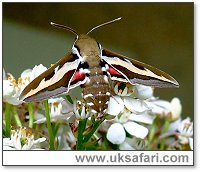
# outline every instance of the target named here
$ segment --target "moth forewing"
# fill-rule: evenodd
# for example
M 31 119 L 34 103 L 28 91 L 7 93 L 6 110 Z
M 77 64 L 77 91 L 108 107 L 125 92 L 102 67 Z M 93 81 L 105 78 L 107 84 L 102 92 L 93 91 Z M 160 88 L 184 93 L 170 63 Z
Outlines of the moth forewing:
M 41 74 L 28 84 L 22 92 L 19 98 L 22 100 L 27 101 L 25 102 L 39 101 L 50 98 L 50 97 L 60 95 L 58 94 L 67 93 L 69 90 L 69 86 L 71 79 L 76 71 L 77 68 L 80 62 L 80 60 L 75 57 L 72 53 L 70 53 L 64 56 L 64 57 L 54 65 Z
M 128 82 L 132 84 L 140 84 L 149 86 L 160 87 L 178 87 L 179 85 L 177 81 L 172 77 L 168 74 L 156 68 L 141 62 L 129 58 L 110 51 L 106 49 L 102 50 L 102 59 L 112 68 L 118 72 L 116 73 L 108 72 L 108 73 L 111 77 L 112 80 L 116 80 L 124 82 Z

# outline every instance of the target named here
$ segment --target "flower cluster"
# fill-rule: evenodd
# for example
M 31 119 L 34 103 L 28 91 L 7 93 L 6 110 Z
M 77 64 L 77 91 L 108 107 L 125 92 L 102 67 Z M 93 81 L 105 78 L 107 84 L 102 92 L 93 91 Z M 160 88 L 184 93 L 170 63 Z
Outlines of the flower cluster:
M 41 143 L 45 141 L 47 139 L 43 137 L 41 138 L 36 139 L 38 140 L 34 140 L 34 136 L 30 129 L 28 129 L 25 127 L 10 131 L 12 132 L 12 133 L 10 138 L 4 138 L 3 141 L 3 150 L 39 150 L 42 148 L 38 147 L 37 147 L 39 143 Z
M 24 71 L 21 75 L 22 76 L 18 79 L 18 83 L 15 79 L 12 74 L 6 74 L 9 76 L 4 75 L 3 82 L 3 99 L 4 101 L 14 105 L 18 105 L 23 103 L 23 101 L 19 100 L 19 98 L 20 94 L 27 85 L 34 79 L 46 70 L 48 69 L 41 64 L 37 66 L 36 66 L 32 69 L 28 69 Z
M 47 101 L 34 103 L 27 103 L 19 100 L 20 94 L 27 85 L 35 78 L 47 69 L 42 64 L 30 69 L 25 70 L 17 81 L 11 74 L 4 73 L 3 84 L 4 126 L 3 130 L 4 138 L 3 142 L 5 150 L 9 149 L 14 150 L 20 150 L 41 149 L 39 143 L 42 143 L 43 149 L 58 150 L 91 150 L 102 149 L 115 150 L 187 150 L 193 149 L 193 123 L 190 118 L 181 119 L 182 109 L 181 103 L 179 99 L 175 97 L 170 101 L 162 100 L 154 96 L 154 88 L 142 85 L 131 85 L 127 83 L 115 82 L 113 90 L 115 95 L 111 96 L 109 101 L 105 117 L 99 117 L 92 113 L 85 104 L 84 100 L 79 100 L 69 101 L 69 95 L 56 98 L 52 98 Z M 22 126 L 29 126 L 34 133 L 39 133 L 36 140 L 28 128 Z M 18 127 L 17 131 L 10 129 Z

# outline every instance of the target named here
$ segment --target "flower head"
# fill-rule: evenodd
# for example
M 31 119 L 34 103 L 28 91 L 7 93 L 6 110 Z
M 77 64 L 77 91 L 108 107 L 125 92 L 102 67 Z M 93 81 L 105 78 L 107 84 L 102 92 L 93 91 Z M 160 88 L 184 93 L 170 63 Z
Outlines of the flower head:
M 152 109 L 152 113 L 157 115 L 161 117 L 162 118 L 166 118 L 171 121 L 174 121 L 181 117 L 180 116 L 182 111 L 182 107 L 179 99 L 175 97 L 175 98 L 172 99 L 171 102 L 170 102 L 163 100 L 158 100 L 156 99 L 146 102 L 148 106 Z
M 61 97 L 59 98 L 52 98 L 48 100 L 49 105 L 50 113 L 51 122 L 61 122 L 65 121 L 67 122 L 69 118 L 72 114 L 71 109 L 72 111 L 72 104 L 70 107 L 70 104 L 65 101 L 66 100 Z M 34 122 L 38 124 L 46 122 L 46 118 L 43 114 L 43 116 L 39 115 L 41 116 Z M 66 113 L 63 113 L 64 112 Z
M 34 140 L 34 136 L 30 130 L 25 127 L 23 127 L 16 130 L 12 130 L 11 137 L 12 138 L 4 138 L 3 141 L 3 149 L 6 150 L 27 150 L 36 149 L 37 144 L 38 144 L 45 141 L 47 139 L 45 138 L 40 138 L 36 140 Z
M 178 127 L 177 129 L 179 133 L 178 136 L 179 139 L 181 144 L 187 144 L 189 143 L 191 147 L 192 146 L 194 145 L 190 143 L 191 141 L 193 144 L 193 122 L 190 121 L 192 120 L 188 117 L 182 121 L 181 122 Z M 192 148 L 193 150 L 193 147 Z
M 111 115 L 116 116 L 114 120 L 111 122 L 113 123 L 108 130 L 107 134 L 107 138 L 111 143 L 116 144 L 121 144 L 125 141 L 126 137 L 126 132 L 133 136 L 137 138 L 143 139 L 147 136 L 148 132 L 148 128 L 142 125 L 142 124 L 146 125 L 147 124 L 152 124 L 153 120 L 154 120 L 154 116 L 149 115 L 148 112 L 152 110 L 147 106 L 146 102 L 137 98 L 130 96 L 130 94 L 127 94 L 130 87 L 128 88 L 124 88 L 124 91 L 120 91 L 122 92 L 121 96 L 117 95 L 118 96 L 111 97 L 109 102 L 108 107 L 107 113 Z M 134 95 L 134 89 L 132 86 L 131 91 L 132 89 L 131 94 Z M 115 86 L 115 93 L 118 88 L 119 88 L 119 86 Z M 145 85 L 142 90 L 148 90 Z M 147 95 L 145 91 L 146 96 L 142 96 L 147 98 L 151 97 Z M 137 93 L 138 96 L 141 96 L 142 94 Z M 151 95 L 152 97 L 152 94 L 147 94 Z M 138 88 L 136 89 L 139 89 L 139 85 Z
M 187 117 L 187 118 L 183 120 L 179 119 L 176 121 L 170 124 L 168 131 L 169 134 L 173 134 L 178 137 L 177 138 L 179 143 L 184 145 L 185 144 L 189 144 L 190 148 L 193 149 L 193 123 L 189 117 Z
M 78 102 L 74 102 L 74 112 L 77 119 L 84 119 L 89 117 L 91 113 L 85 106 L 81 101 L 76 101 Z
M 10 74 L 9 73 L 7 78 L 3 80 L 3 99 L 4 101 L 14 105 L 18 105 L 22 103 L 23 102 L 18 99 L 20 94 L 20 89 L 14 77 Z
M 46 70 L 48 69 L 41 64 L 37 66 L 36 66 L 32 69 L 28 69 L 24 71 L 21 75 L 22 76 L 18 79 L 18 83 L 15 79 L 11 74 L 10 75 L 9 73 L 7 78 L 3 80 L 3 97 L 4 101 L 14 105 L 18 105 L 23 103 L 23 101 L 19 100 L 19 97 L 24 88 L 34 79 Z

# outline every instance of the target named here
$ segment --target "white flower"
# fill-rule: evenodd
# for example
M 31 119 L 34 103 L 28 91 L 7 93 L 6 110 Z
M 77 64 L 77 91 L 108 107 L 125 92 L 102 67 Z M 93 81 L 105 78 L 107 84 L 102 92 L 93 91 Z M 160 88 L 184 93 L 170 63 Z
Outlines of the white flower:
M 110 98 L 108 105 L 107 113 L 111 115 L 116 116 L 120 113 L 122 113 L 125 109 L 125 108 L 134 113 L 143 113 L 147 111 L 151 110 L 144 101 L 137 99 L 136 99 L 129 97 L 123 97 L 115 96 Z
M 149 99 L 149 98 L 153 97 L 153 88 L 149 86 L 141 85 L 132 85 L 128 83 L 117 83 L 114 88 L 114 91 L 116 95 L 121 96 L 126 96 L 133 97 L 143 100 Z
M 146 102 L 149 108 L 150 107 L 152 109 L 152 113 L 155 114 L 160 115 L 160 117 L 165 117 L 172 121 L 173 121 L 177 120 L 180 116 L 182 111 L 182 107 L 179 99 L 175 97 L 175 98 L 172 99 L 171 102 L 170 102 L 163 100 L 152 100 L 147 102 L 146 100 Z
M 135 87 L 134 96 L 139 99 L 144 100 L 148 99 L 152 97 L 153 97 L 153 88 L 149 86 L 141 85 L 135 85 Z
M 80 101 L 76 101 L 78 102 L 74 102 L 74 111 L 76 119 L 85 119 L 89 117 L 90 117 L 91 113 L 88 109 L 86 109 L 85 105 Z
M 111 97 L 108 106 L 107 113 L 111 115 L 116 116 L 120 113 L 123 112 L 124 108 L 125 108 L 134 113 L 143 113 L 146 111 L 148 111 L 152 109 L 148 107 L 146 99 L 148 99 L 152 97 L 153 95 L 153 90 L 151 87 L 140 85 L 135 85 L 135 86 L 128 84 L 120 83 L 120 86 L 119 83 L 115 85 L 114 90 L 114 91 L 117 95 L 118 96 Z
M 41 64 L 40 65 L 36 65 L 33 69 L 28 69 L 22 72 L 21 76 L 18 80 L 18 84 L 20 88 L 21 92 L 22 92 L 25 87 L 33 80 L 42 73 L 47 70 L 47 68 Z
M 180 144 L 189 144 L 190 147 L 193 151 L 193 123 L 189 117 L 187 117 L 187 118 L 181 121 L 180 117 L 177 121 L 176 121 L 170 124 L 168 131 L 168 133 L 166 134 L 172 135 L 172 134 L 177 136 L 178 140 Z
M 57 135 L 58 135 L 58 150 L 72 150 L 72 149 L 76 144 L 76 139 L 72 132 L 70 127 L 68 126 L 70 125 L 64 125 L 66 126 L 62 126 L 62 129 L 60 126 L 60 128 Z
M 50 110 L 50 114 L 51 122 L 58 122 L 67 121 L 68 119 L 72 114 L 69 113 L 63 114 L 63 108 L 66 108 L 63 102 L 67 102 L 61 97 L 59 98 L 52 98 L 48 100 Z M 41 118 L 36 120 L 34 123 L 40 124 L 41 123 L 45 123 L 46 121 L 46 117 L 44 116 Z M 64 111 L 68 110 L 70 109 L 67 109 Z M 72 109 L 71 107 L 70 111 Z
M 181 144 L 188 144 L 190 140 L 188 139 L 191 138 L 193 135 L 193 122 L 190 121 L 192 120 L 188 117 L 182 121 L 179 125 L 177 129 L 180 134 L 178 136 Z
M 14 105 L 18 105 L 22 103 L 23 102 L 18 99 L 20 94 L 20 89 L 14 77 L 10 74 L 8 74 L 8 79 L 7 77 L 4 81 L 3 79 L 3 98 L 4 102 L 7 102 Z
M 147 136 L 148 132 L 148 129 L 139 123 L 150 124 L 152 124 L 154 117 L 148 114 L 151 110 L 147 105 L 145 101 L 146 100 L 142 100 L 131 97 L 130 94 L 127 94 L 129 89 L 125 87 L 124 91 L 118 91 L 119 89 L 119 85 L 115 86 L 115 92 L 122 96 L 117 96 L 111 97 L 108 106 L 107 113 L 111 115 L 116 116 L 114 120 L 115 123 L 110 126 L 107 133 L 107 138 L 111 143 L 116 144 L 121 144 L 125 141 L 126 137 L 126 132 L 133 136 L 137 138 L 143 139 Z M 150 87 L 142 87 L 143 89 L 141 90 L 145 90 L 145 94 L 144 95 L 137 93 L 138 96 L 141 96 L 146 98 L 150 98 L 152 95 L 152 90 L 151 92 L 150 90 L 151 94 L 147 93 Z M 128 93 L 132 92 L 132 96 L 134 93 L 133 88 L 130 89 L 133 90 Z M 140 89 L 139 85 L 138 87 L 138 91 Z M 121 94 L 117 93 L 121 92 Z
M 108 130 L 107 134 L 107 138 L 111 143 L 116 144 L 120 144 L 124 142 L 126 137 L 126 134 L 123 126 L 119 123 L 115 123 L 113 124 L 112 124 Z
M 16 130 L 12 130 L 11 137 L 12 138 L 4 138 L 3 141 L 3 150 L 35 150 L 40 148 L 37 148 L 38 144 L 45 141 L 47 139 L 45 138 L 40 138 L 36 140 L 34 140 L 34 136 L 29 130 L 24 127 L 22 128 L 20 128 L 15 131 Z
M 111 143 L 116 144 L 122 144 L 125 140 L 126 136 L 126 132 L 133 136 L 137 137 L 138 138 L 143 139 L 147 136 L 148 132 L 148 129 L 145 127 L 139 124 L 138 123 L 138 122 L 147 124 L 151 124 L 153 122 L 154 118 L 155 117 L 149 116 L 151 115 L 145 114 L 138 115 L 131 113 L 123 113 L 120 118 L 116 117 L 115 119 L 115 123 L 111 125 L 107 132 L 107 138 Z
M 121 144 L 120 145 L 119 149 L 122 150 L 143 150 L 145 149 L 147 145 L 147 141 L 143 139 L 139 139 L 134 137 L 132 138 L 126 138 L 124 142 Z
M 36 66 L 32 69 L 28 69 L 24 71 L 21 75 L 21 76 L 18 80 L 18 82 L 16 82 L 15 78 L 10 74 L 8 74 L 8 78 L 4 79 L 3 82 L 3 97 L 4 101 L 14 105 L 18 105 L 23 103 L 23 101 L 19 100 L 19 97 L 24 88 L 34 79 L 46 70 L 48 69 L 41 64 L 37 66 Z
M 120 96 L 131 96 L 129 95 L 133 94 L 134 90 L 134 86 L 127 83 L 116 83 L 115 87 L 114 88 L 115 95 L 116 94 Z
M 181 115 L 182 111 L 182 106 L 180 100 L 181 99 L 179 99 L 175 97 L 175 99 L 174 97 L 171 101 L 171 109 L 170 107 L 171 114 L 171 118 L 173 121 L 178 119 Z

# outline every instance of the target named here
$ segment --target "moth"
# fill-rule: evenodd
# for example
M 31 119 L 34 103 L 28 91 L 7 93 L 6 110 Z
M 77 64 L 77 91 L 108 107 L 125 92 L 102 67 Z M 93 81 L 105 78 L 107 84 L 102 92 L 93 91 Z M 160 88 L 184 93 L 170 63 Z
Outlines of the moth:
M 56 96 L 68 93 L 72 89 L 80 85 L 82 89 L 83 98 L 85 101 L 86 107 L 91 110 L 92 113 L 100 115 L 104 115 L 108 106 L 108 102 L 112 94 L 111 81 L 116 81 L 133 84 L 131 85 L 140 84 L 155 87 L 179 87 L 178 82 L 168 74 L 156 68 L 149 65 L 113 52 L 102 47 L 96 40 L 89 36 L 91 32 L 98 28 L 112 23 L 121 19 L 122 18 L 118 18 L 105 23 L 104 23 L 93 28 L 86 34 L 78 34 L 76 31 L 69 27 L 51 22 L 51 25 L 70 31 L 76 35 L 76 39 L 72 47 L 71 52 L 67 54 L 53 66 L 40 75 L 27 85 L 20 95 L 20 99 L 26 102 L 36 102 Z

